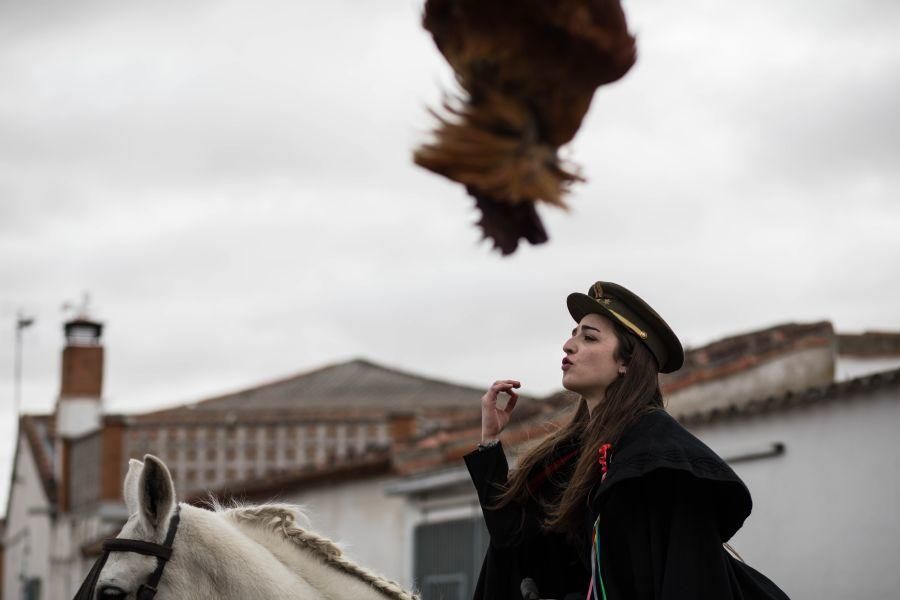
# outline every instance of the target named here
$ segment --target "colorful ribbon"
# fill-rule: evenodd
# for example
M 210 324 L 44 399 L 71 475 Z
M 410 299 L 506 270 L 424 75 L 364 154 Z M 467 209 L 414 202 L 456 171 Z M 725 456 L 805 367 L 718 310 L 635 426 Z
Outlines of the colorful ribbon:
M 600 516 L 598 515 L 593 527 L 593 535 L 591 565 L 592 574 L 587 596 L 587 600 L 600 600 L 601 596 L 603 600 L 607 600 L 607 597 L 601 571 L 599 531 L 599 524 Z M 598 598 L 598 589 L 601 595 Z

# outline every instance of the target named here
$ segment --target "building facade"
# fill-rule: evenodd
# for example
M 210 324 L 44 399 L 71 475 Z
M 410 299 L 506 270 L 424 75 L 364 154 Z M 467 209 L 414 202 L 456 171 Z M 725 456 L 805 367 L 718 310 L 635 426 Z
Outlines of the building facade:
M 166 410 L 137 414 L 107 414 L 102 401 L 103 364 L 102 325 L 82 317 L 66 324 L 60 392 L 54 414 L 21 416 L 10 493 L 3 530 L 2 598 L 32 600 L 69 600 L 98 553 L 103 539 L 116 533 L 127 516 L 120 492 L 128 461 L 152 453 L 168 463 L 180 500 L 201 504 L 211 499 L 257 503 L 273 500 L 301 505 L 312 529 L 335 540 L 352 560 L 422 593 L 423 600 L 470 599 L 489 538 L 462 458 L 480 438 L 479 389 L 433 380 L 358 359 Z M 743 557 L 795 597 L 885 599 L 900 584 L 898 518 L 890 509 L 900 501 L 900 485 L 891 472 L 900 455 L 892 441 L 900 410 L 900 335 L 885 332 L 837 336 L 829 323 L 783 325 L 728 338 L 688 351 L 684 369 L 661 379 L 670 412 L 735 467 L 754 495 L 754 512 L 732 542 Z M 512 459 L 569 418 L 576 397 L 564 391 L 542 399 L 524 399 L 502 438 Z
M 392 369 L 357 359 L 175 408 L 139 414 L 110 414 L 104 411 L 102 325 L 83 316 L 66 323 L 60 389 L 54 414 L 21 416 L 3 540 L 2 597 L 31 600 L 69 600 L 99 552 L 102 539 L 116 534 L 127 518 L 121 490 L 129 459 L 154 454 L 168 464 L 180 498 L 200 504 L 211 498 L 262 501 L 273 499 L 307 505 L 313 528 L 343 541 L 348 553 L 365 565 L 410 585 L 409 570 L 396 558 L 403 549 L 385 554 L 382 546 L 356 543 L 356 539 L 397 540 L 404 508 L 401 500 L 387 498 L 372 481 L 389 476 L 391 449 L 413 438 L 451 427 L 468 418 L 481 391 Z M 342 485 L 348 494 L 333 496 Z

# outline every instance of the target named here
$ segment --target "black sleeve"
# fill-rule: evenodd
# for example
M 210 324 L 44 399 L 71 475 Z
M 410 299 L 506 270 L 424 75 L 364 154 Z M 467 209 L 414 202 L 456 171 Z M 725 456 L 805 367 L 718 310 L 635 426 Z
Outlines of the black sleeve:
M 508 464 L 502 445 L 499 443 L 493 446 L 477 450 L 463 457 L 478 495 L 487 528 L 490 534 L 492 545 L 498 548 L 504 548 L 519 544 L 535 535 L 540 533 L 540 525 L 536 516 L 516 502 L 509 503 L 498 509 L 491 508 L 507 480 L 508 474 Z
M 643 476 L 623 481 L 610 490 L 600 508 L 599 532 L 602 573 L 609 600 L 727 600 L 741 596 L 715 524 L 715 507 L 711 501 L 712 495 L 704 492 L 704 483 L 686 473 L 665 469 L 659 469 Z

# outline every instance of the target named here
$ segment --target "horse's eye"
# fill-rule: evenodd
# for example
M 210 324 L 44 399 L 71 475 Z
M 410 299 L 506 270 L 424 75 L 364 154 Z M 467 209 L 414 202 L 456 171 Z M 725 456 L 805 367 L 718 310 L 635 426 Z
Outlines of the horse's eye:
M 115 586 L 105 585 L 97 592 L 97 600 L 124 600 L 128 594 L 123 590 Z

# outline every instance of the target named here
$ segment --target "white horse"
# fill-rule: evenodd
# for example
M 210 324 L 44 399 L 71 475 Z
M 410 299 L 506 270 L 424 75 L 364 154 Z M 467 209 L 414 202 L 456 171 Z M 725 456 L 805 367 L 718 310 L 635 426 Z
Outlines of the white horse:
M 113 550 L 98 575 L 94 597 L 98 600 L 123 600 L 137 597 L 137 590 L 161 564 L 165 564 L 157 589 L 156 600 L 417 600 L 418 596 L 346 559 L 332 542 L 296 525 L 297 507 L 277 504 L 231 508 L 214 507 L 210 510 L 177 503 L 172 479 L 164 463 L 152 455 L 146 455 L 143 462 L 131 459 L 124 486 L 124 496 L 130 517 L 117 537 L 162 545 L 176 515 L 171 558 L 165 561 L 131 551 Z

